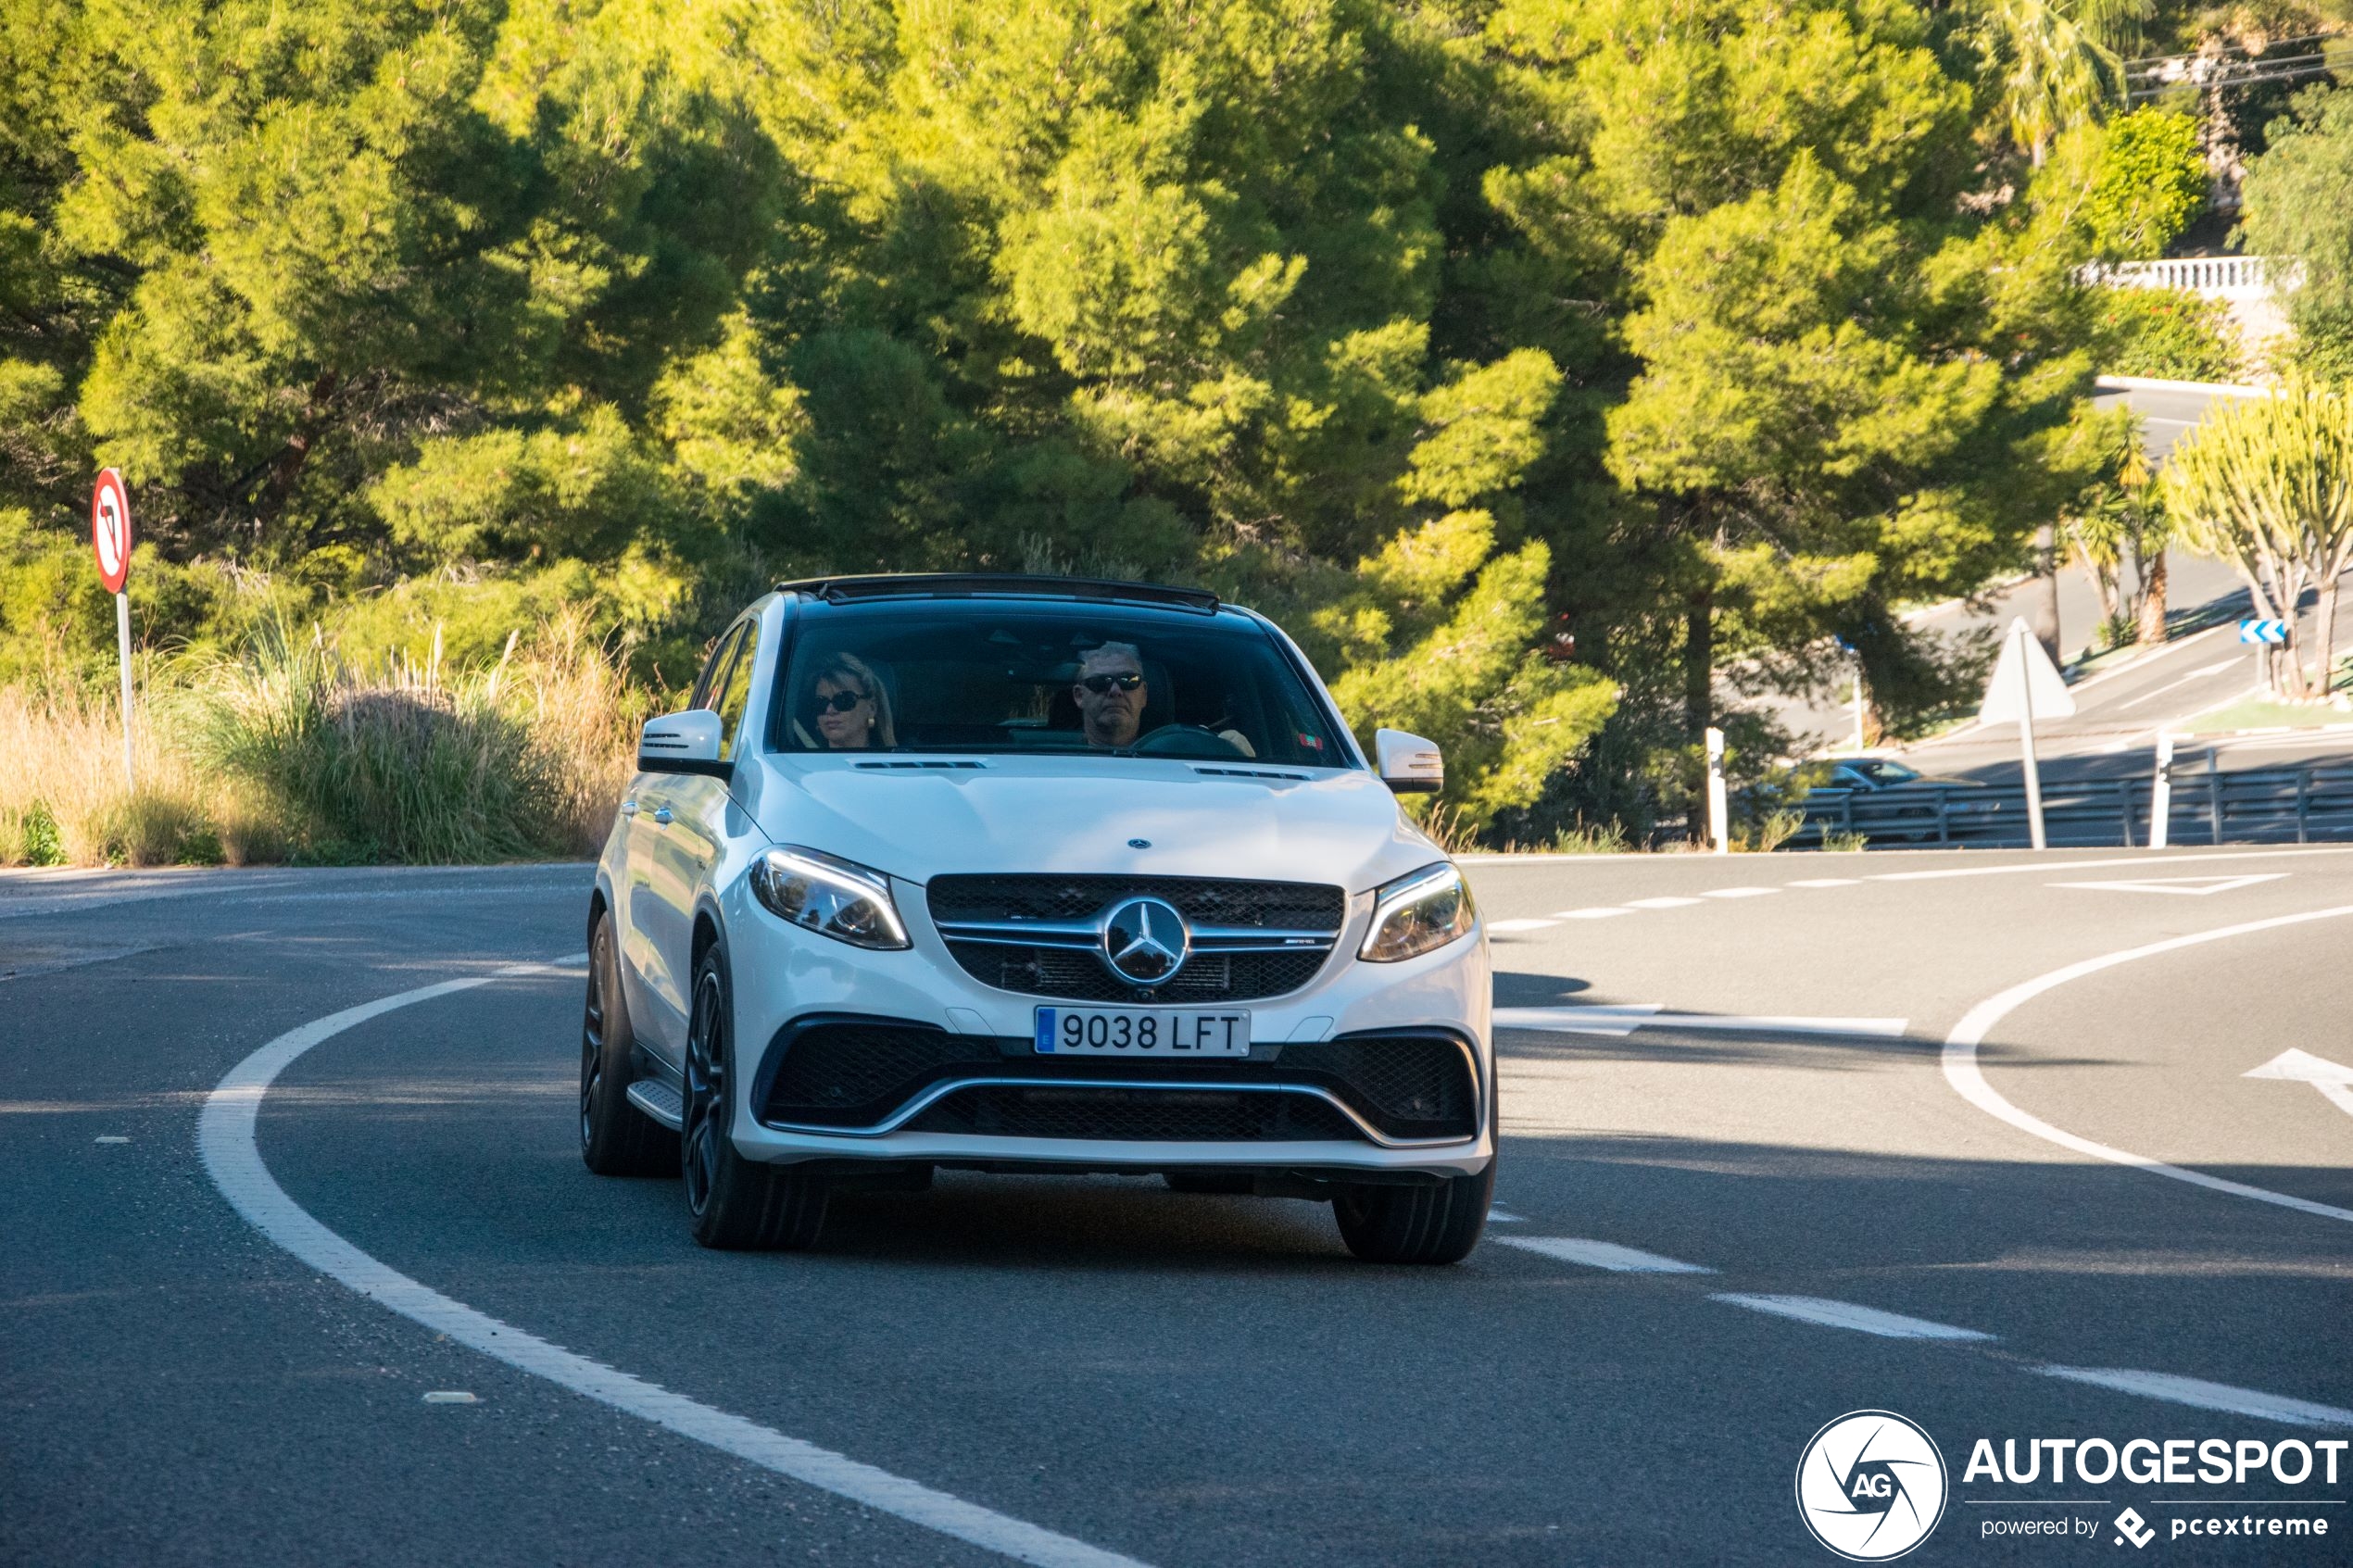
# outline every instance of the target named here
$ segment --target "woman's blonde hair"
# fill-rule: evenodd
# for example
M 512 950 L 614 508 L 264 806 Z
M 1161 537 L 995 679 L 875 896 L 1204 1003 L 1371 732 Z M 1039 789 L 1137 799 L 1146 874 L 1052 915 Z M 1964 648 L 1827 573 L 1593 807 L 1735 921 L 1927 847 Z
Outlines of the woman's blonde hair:
M 897 746 L 892 703 L 887 684 L 873 667 L 854 655 L 840 653 L 827 659 L 821 667 L 811 687 L 812 696 L 816 683 L 829 681 L 839 686 L 851 684 L 862 691 L 875 709 L 874 745 L 887 748 Z

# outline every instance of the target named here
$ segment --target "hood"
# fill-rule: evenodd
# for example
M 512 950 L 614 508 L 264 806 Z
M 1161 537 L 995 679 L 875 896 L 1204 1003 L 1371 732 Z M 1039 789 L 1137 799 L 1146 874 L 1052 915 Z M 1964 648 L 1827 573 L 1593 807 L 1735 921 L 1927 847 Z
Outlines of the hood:
M 839 855 L 918 884 L 938 874 L 975 872 L 1120 873 L 1337 883 L 1358 893 L 1445 857 L 1403 817 L 1390 790 L 1367 770 L 1309 771 L 1304 779 L 1244 776 L 1213 770 L 1257 767 L 1154 759 L 878 757 L 867 759 L 770 754 L 757 773 L 757 798 L 741 800 L 769 838 Z

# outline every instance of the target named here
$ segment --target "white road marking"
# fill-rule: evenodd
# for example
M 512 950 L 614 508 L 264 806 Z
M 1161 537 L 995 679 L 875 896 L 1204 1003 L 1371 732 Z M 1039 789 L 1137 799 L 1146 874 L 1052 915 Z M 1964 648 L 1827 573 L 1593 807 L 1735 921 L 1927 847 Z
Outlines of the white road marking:
M 1736 899 L 1773 894 L 1781 890 L 1774 886 L 1743 886 L 1709 890 L 1703 897 L 1715 898 Z
M 1826 1326 L 1848 1329 L 1884 1337 L 1960 1341 L 1987 1341 L 1994 1336 L 1831 1299 L 1801 1296 L 1719 1293 L 1710 1298 L 1755 1311 Z
M 1656 1012 L 1663 1004 L 1639 1004 L 1618 1007 L 1493 1008 L 1491 1020 L 1494 1027 L 1619 1036 L 1631 1033 L 1644 1015 Z
M 2352 1210 L 2178 1167 L 2072 1135 L 2024 1111 L 1990 1086 L 1977 1060 L 1977 1049 L 1989 1033 L 2017 1008 L 2051 989 L 2114 966 L 2213 941 L 2353 914 L 2353 904 L 2233 925 L 2173 938 L 2077 962 L 2011 987 L 1972 1008 L 1949 1033 L 1942 1051 L 1943 1072 L 1954 1089 L 1976 1107 L 2032 1135 L 2079 1153 L 2212 1190 L 2343 1222 L 2353 1222 Z
M 2032 1369 L 2041 1374 L 2189 1406 L 2307 1426 L 2353 1426 L 2353 1411 L 2177 1375 L 2135 1370 L 2042 1365 Z
M 1905 882 L 2007 874 L 2044 873 L 2061 871 L 2129 869 L 2137 866 L 2164 866 L 2178 869 L 2185 865 L 2295 857 L 2353 854 L 2353 847 L 2300 847 L 2294 848 L 2215 853 L 2170 851 L 2131 859 L 2116 858 L 2067 861 L 2039 862 L 2029 860 L 1998 865 L 1869 874 L 1868 881 Z M 1951 851 L 1931 851 L 1948 855 Z
M 1488 922 L 1489 932 L 1499 934 L 1514 934 L 1549 928 L 1558 922 L 1552 919 L 1511 919 Z
M 2102 882 L 2062 882 L 2048 884 L 2052 886 L 2075 889 L 2106 890 L 2196 897 L 2202 897 L 2285 878 L 2290 872 L 2273 872 L 2218 877 L 2195 876 Z
M 1600 919 L 1633 913 L 1633 909 L 1622 907 L 1604 906 L 1559 911 L 1555 911 L 1554 918 L 1562 920 L 1579 919 Z
M 1548 1008 L 1497 1008 L 1491 1018 L 1497 1027 L 1569 1034 L 1622 1035 L 1637 1028 L 1651 1027 L 1705 1032 L 1766 1033 L 1893 1037 L 1905 1034 L 1907 1018 L 1856 1018 L 1664 1012 L 1662 1004 L 1592 1005 Z
M 1709 1274 L 1716 1270 L 1604 1241 L 1583 1238 L 1550 1236 L 1510 1236 L 1495 1238 L 1497 1242 L 1564 1261 L 1613 1272 Z
M 94 1140 L 96 1145 L 128 1145 L 132 1140 L 128 1136 L 119 1135 L 98 1135 Z
M 1820 888 L 1858 885 L 1861 879 L 1831 877 L 1797 880 L 1787 884 L 1793 887 Z
M 258 1110 L 271 1084 L 296 1060 L 327 1039 L 387 1012 L 488 984 L 494 979 L 544 972 L 553 965 L 517 964 L 485 974 L 426 985 L 344 1010 L 278 1035 L 239 1062 L 208 1096 L 196 1135 L 201 1159 L 215 1185 L 246 1221 L 296 1259 L 391 1311 L 497 1361 L 780 1474 L 1023 1562 L 1048 1568 L 1141 1568 L 1136 1561 L 982 1507 L 709 1406 L 544 1340 L 460 1303 L 397 1273 L 322 1225 L 282 1191 L 260 1157 L 255 1136 Z M 559 965 L 579 965 L 585 955 L 573 955 Z
M 2192 671 L 2178 679 L 2118 706 L 2116 711 L 2120 713 L 2196 680 L 2241 667 L 2247 661 L 2241 658 L 2233 658 Z
M 2247 1078 L 2286 1080 L 2309 1083 L 2338 1109 L 2353 1116 L 2353 1069 L 2296 1048 L 2291 1048 L 2264 1064 L 2241 1075 Z
M 1648 897 L 1628 900 L 1629 906 L 1636 909 L 1657 909 L 1683 907 L 1698 904 L 1700 900 L 1695 897 L 1673 896 L 1656 896 Z
M 479 1402 L 477 1396 L 469 1391 L 446 1390 L 426 1392 L 422 1397 L 422 1402 L 432 1404 L 472 1404 Z
M 1491 1205 L 1488 1217 L 1491 1223 L 1526 1223 L 1524 1218 L 1509 1211 L 1501 1205 Z

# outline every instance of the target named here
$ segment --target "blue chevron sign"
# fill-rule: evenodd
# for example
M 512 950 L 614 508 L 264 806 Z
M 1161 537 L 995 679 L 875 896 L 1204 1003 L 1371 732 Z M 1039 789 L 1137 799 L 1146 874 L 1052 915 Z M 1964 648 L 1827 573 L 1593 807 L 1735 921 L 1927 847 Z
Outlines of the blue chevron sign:
M 2238 622 L 2239 641 L 2243 644 L 2261 644 L 2283 645 L 2287 641 L 2288 623 L 2282 620 L 2249 619 Z

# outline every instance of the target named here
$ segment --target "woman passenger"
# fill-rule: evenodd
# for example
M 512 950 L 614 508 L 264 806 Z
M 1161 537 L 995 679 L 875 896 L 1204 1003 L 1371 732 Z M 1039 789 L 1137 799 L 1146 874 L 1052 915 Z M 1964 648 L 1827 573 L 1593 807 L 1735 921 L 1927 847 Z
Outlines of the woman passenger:
M 814 724 L 825 749 L 889 748 L 897 745 L 887 690 L 870 665 L 851 654 L 840 654 L 824 663 L 814 684 L 811 707 Z

